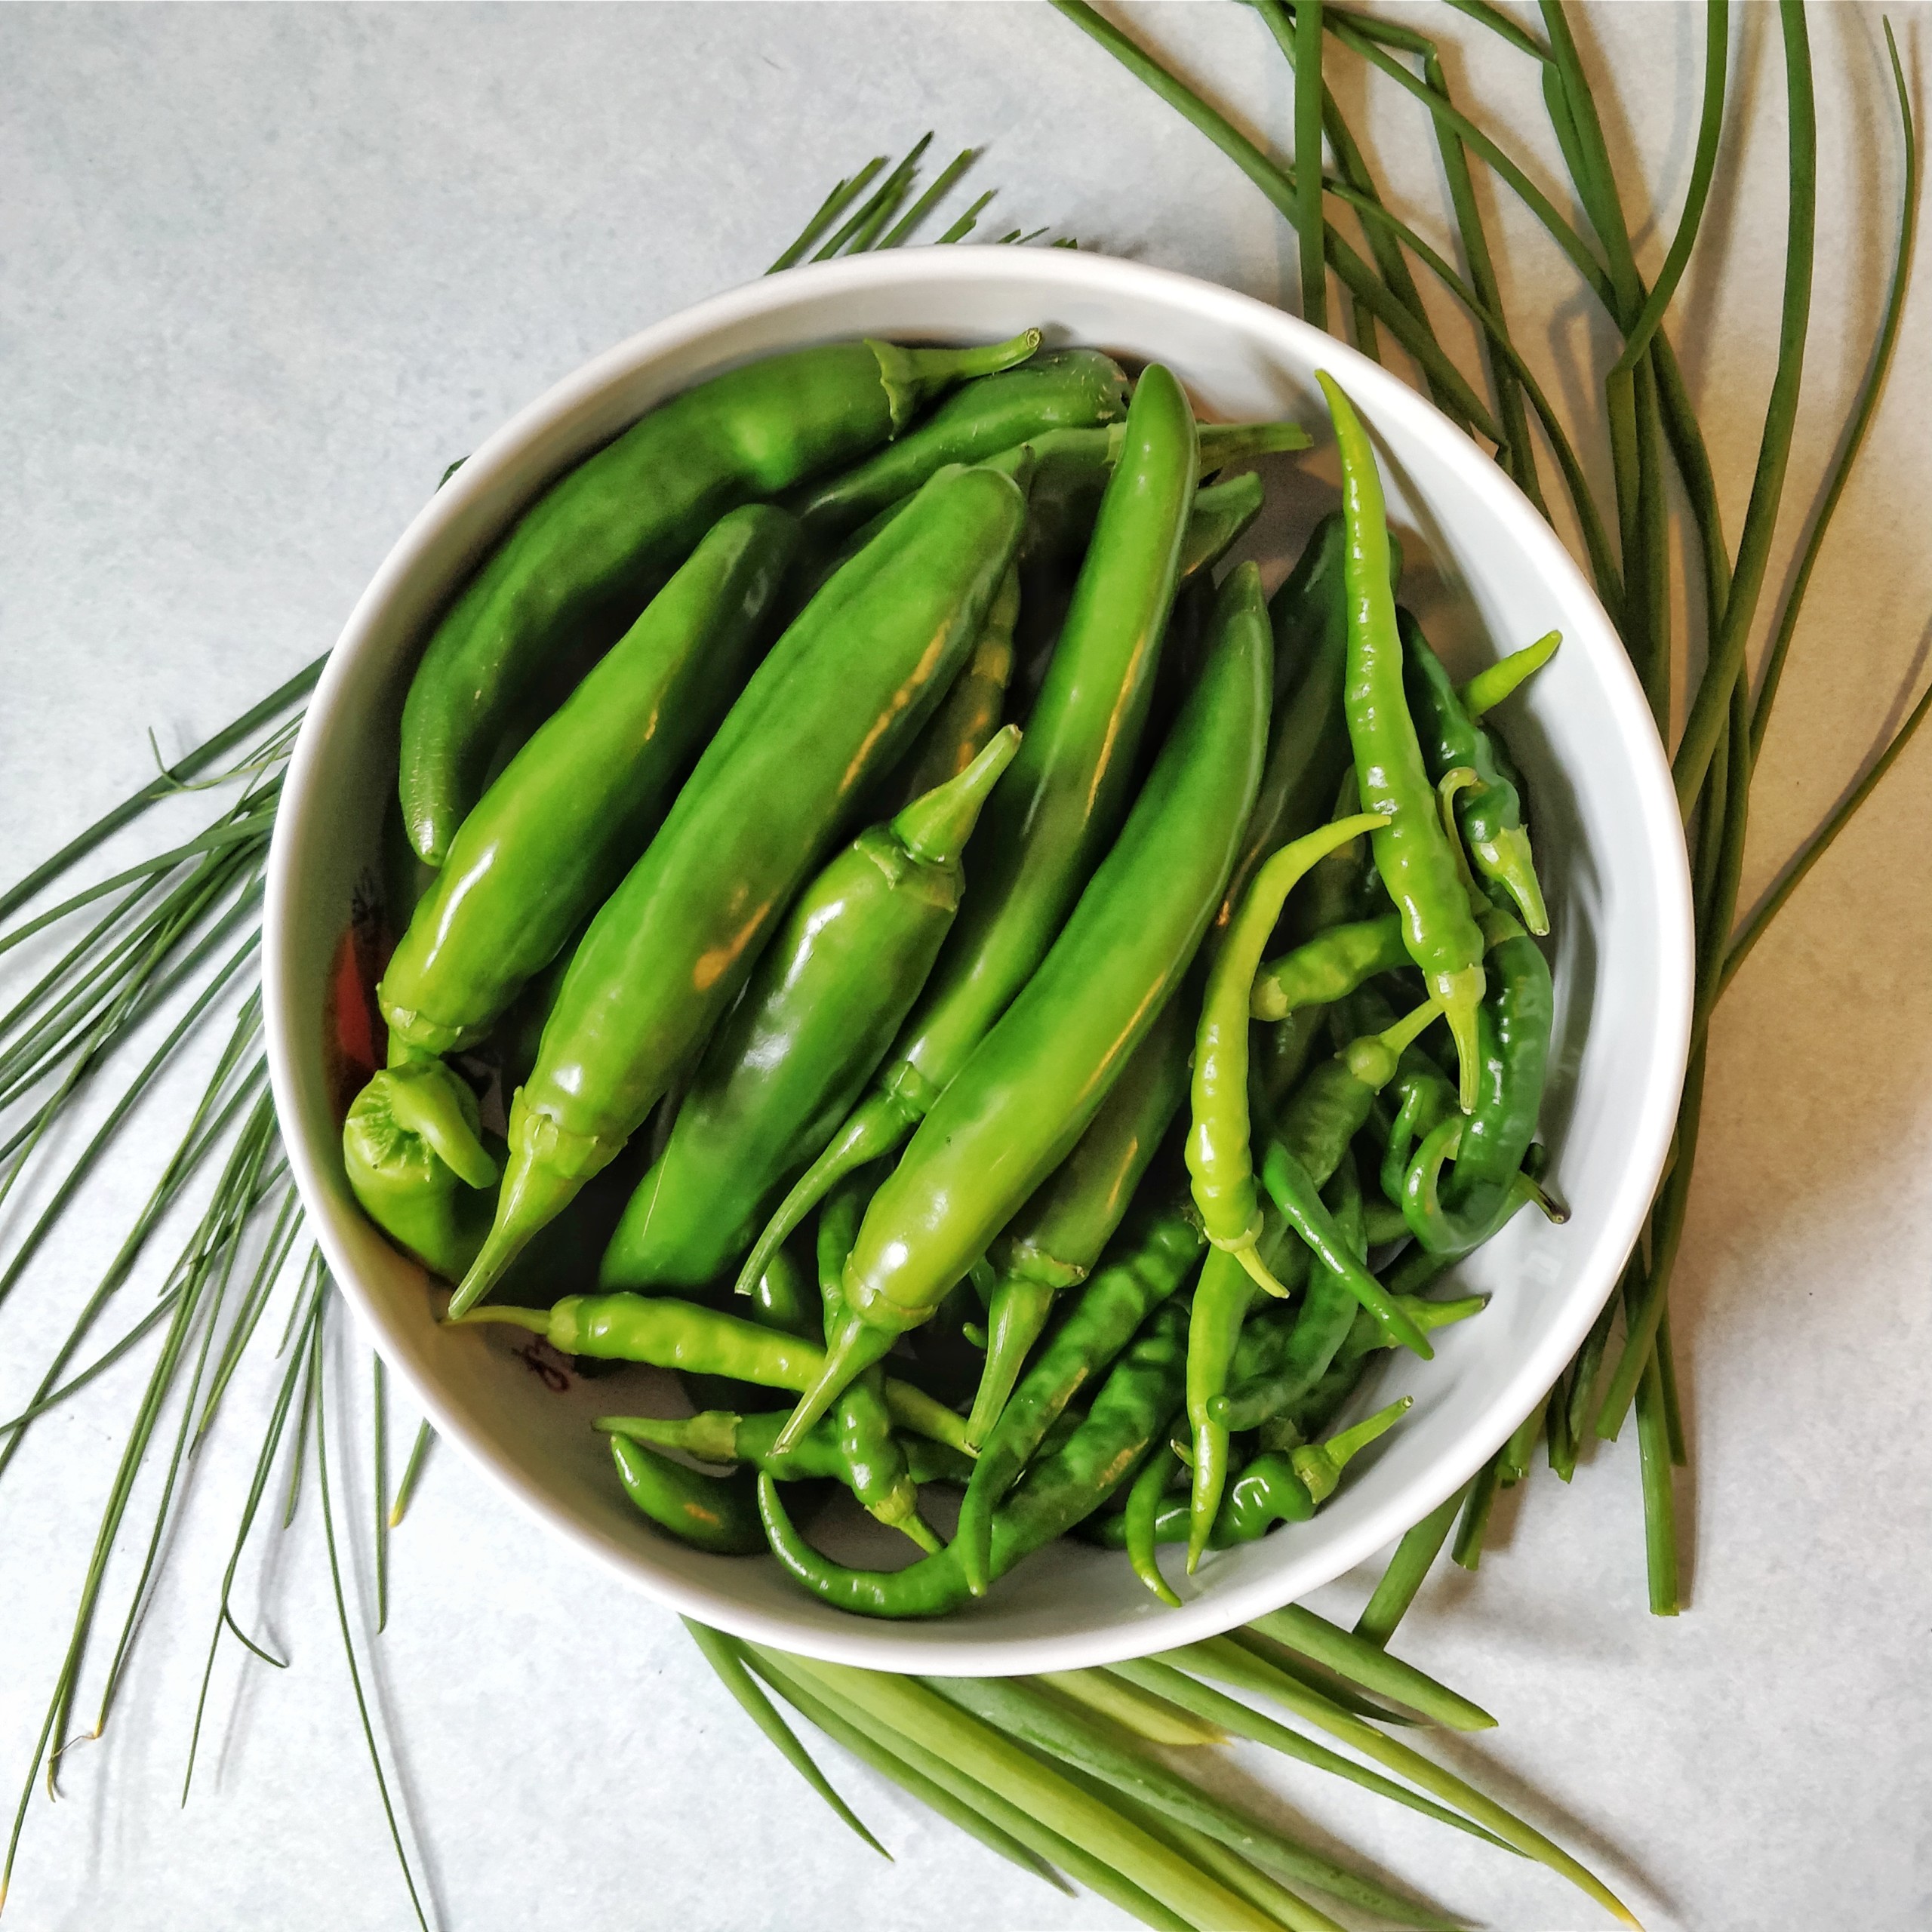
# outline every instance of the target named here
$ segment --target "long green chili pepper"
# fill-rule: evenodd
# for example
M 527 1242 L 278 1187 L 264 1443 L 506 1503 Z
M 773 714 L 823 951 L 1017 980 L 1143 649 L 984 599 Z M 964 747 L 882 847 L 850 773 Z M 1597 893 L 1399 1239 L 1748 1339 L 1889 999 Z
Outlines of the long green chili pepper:
M 1457 1045 L 1463 1106 L 1474 1105 L 1478 1082 L 1477 1011 L 1484 988 L 1482 937 L 1469 909 L 1404 697 L 1402 647 L 1389 581 L 1389 545 L 1382 489 L 1372 445 L 1346 395 L 1325 372 L 1317 372 L 1335 425 L 1347 535 L 1346 577 L 1349 633 L 1346 707 L 1363 806 L 1389 821 L 1372 841 L 1378 870 L 1404 921 L 1407 949 L 1441 1004 Z
M 792 505 L 809 539 L 821 547 L 842 539 L 886 508 L 909 496 L 940 469 L 951 463 L 973 463 L 1052 430 L 1103 426 L 1120 420 L 1128 411 L 1128 380 L 1115 361 L 1097 349 L 1072 348 L 1038 353 L 1021 366 L 965 383 L 912 429 L 841 475 L 798 492 Z
M 1007 343 L 963 349 L 907 349 L 881 342 L 832 344 L 766 358 L 709 380 L 662 405 L 553 484 L 521 517 L 439 621 L 411 685 L 402 719 L 400 795 L 411 843 L 426 862 L 440 865 L 476 798 L 500 737 L 559 650 L 607 641 L 632 622 L 661 580 L 724 512 L 859 454 L 904 430 L 921 402 L 961 380 L 1023 362 L 1039 346 L 1039 332 L 1029 329 Z
M 726 1465 L 746 1463 L 783 1481 L 828 1478 L 852 1486 L 851 1466 L 837 1427 L 831 1418 L 822 1419 L 795 1451 L 781 1457 L 773 1452 L 772 1444 L 789 1414 L 789 1409 L 746 1414 L 712 1409 L 680 1420 L 623 1416 L 599 1417 L 591 1426 L 599 1432 L 622 1435 L 653 1447 L 681 1452 L 703 1462 Z M 966 1483 L 974 1465 L 964 1454 L 926 1438 L 913 1435 L 904 1446 L 909 1472 L 915 1484 L 929 1481 Z
M 1087 1415 L 1057 1452 L 1035 1463 L 991 1518 L 988 1577 L 1001 1577 L 1025 1556 L 1060 1536 L 1102 1506 L 1161 1435 L 1180 1406 L 1184 1375 L 1186 1309 L 1170 1301 L 1156 1308 L 1144 1329 L 1112 1367 Z M 938 1617 L 958 1608 L 971 1595 L 958 1542 L 897 1572 L 860 1572 L 830 1562 L 804 1541 L 787 1515 L 776 1483 L 762 1474 L 758 1478 L 758 1505 L 773 1552 L 797 1581 L 821 1600 L 855 1614 L 895 1618 Z
M 774 1196 L 814 1157 L 891 1042 L 949 929 L 964 885 L 961 856 L 986 798 L 1020 743 L 1017 727 L 1007 727 L 962 774 L 909 804 L 887 824 L 862 832 L 803 891 L 709 1046 L 678 1111 L 665 1151 L 640 1182 L 603 1260 L 601 1287 L 698 1288 L 718 1278 L 749 1247 Z
M 1329 1004 L 1342 999 L 1379 974 L 1405 968 L 1410 963 L 1400 915 L 1392 912 L 1374 918 L 1334 925 L 1262 967 L 1254 982 L 1249 1012 L 1257 1020 L 1280 1021 L 1305 1007 Z
M 1172 374 L 1154 364 L 1140 376 L 1058 648 L 1029 718 L 1025 745 L 989 804 L 976 857 L 974 885 L 931 980 L 881 1074 L 820 1156 L 780 1205 L 746 1264 L 749 1275 L 843 1173 L 892 1151 L 928 1112 L 1044 958 L 1125 813 L 1170 608 L 1196 476 L 1198 443 L 1191 406 Z
M 1468 768 L 1475 781 L 1458 791 L 1454 808 L 1463 842 L 1476 870 L 1509 894 L 1532 934 L 1546 934 L 1549 923 L 1522 820 L 1521 799 L 1489 732 L 1469 717 L 1447 675 L 1411 613 L 1399 608 L 1396 615 L 1404 655 L 1405 689 L 1426 769 L 1438 784 L 1453 770 Z
M 1044 962 L 924 1119 L 898 1167 L 872 1200 L 846 1269 L 844 1289 L 854 1319 L 829 1355 L 824 1380 L 800 1402 L 796 1426 L 802 1432 L 852 1373 L 882 1356 L 897 1334 L 921 1322 L 1038 1185 L 1072 1149 L 1131 1054 L 1179 985 L 1221 899 L 1259 778 L 1266 734 L 1272 640 L 1261 617 L 1255 565 L 1244 564 L 1223 587 L 1209 657 L 1125 825 Z
M 733 703 L 774 626 L 771 617 L 800 540 L 795 521 L 768 506 L 735 510 L 717 523 L 624 635 L 514 758 L 454 833 L 442 869 L 416 909 L 377 991 L 392 1041 L 423 1053 L 446 1054 L 478 1040 L 596 909 L 644 850 L 686 771 Z
M 384 1069 L 374 1076 L 352 1104 L 343 1130 L 343 1161 L 352 1188 L 365 1213 L 390 1240 L 445 1280 L 457 1281 L 478 1251 L 485 1234 L 497 1168 L 481 1143 L 478 1103 L 463 1080 L 433 1060 Z
M 955 469 L 935 477 L 885 534 L 838 574 L 771 650 L 700 760 L 655 840 L 595 918 L 573 959 L 545 1029 L 537 1066 L 511 1105 L 509 1164 L 491 1237 L 451 1304 L 460 1315 L 488 1290 L 521 1247 L 622 1147 L 741 988 L 786 905 L 873 779 L 915 735 L 969 652 L 1020 537 L 1025 499 L 1011 478 L 983 469 Z
M 1465 713 L 1472 721 L 1479 719 L 1506 700 L 1554 656 L 1562 640 L 1562 632 L 1553 630 L 1476 674 L 1460 688 L 1457 694 Z
M 1105 1372 L 1151 1313 L 1180 1288 L 1198 1260 L 1204 1240 L 1189 1215 L 1149 1206 L 1134 1212 L 1004 1407 L 993 1431 L 983 1447 L 961 1506 L 954 1545 L 973 1595 L 983 1595 L 989 1582 L 991 1527 L 994 1510 L 1079 1391 Z
M 755 1480 L 749 1469 L 730 1476 L 709 1475 L 685 1467 L 619 1434 L 610 1437 L 613 1460 L 625 1492 L 642 1514 L 680 1540 L 713 1554 L 735 1556 L 759 1554 L 765 1546 L 756 1506 Z
M 1000 1237 L 995 1251 L 1000 1271 L 989 1307 L 985 1365 L 968 1425 L 968 1439 L 977 1447 L 989 1435 L 1049 1316 L 1056 1294 L 1084 1279 L 1116 1229 L 1187 1091 L 1189 1027 L 1185 1004 L 1171 1000 L 1131 1057 L 1072 1152 L 1028 1200 Z
M 822 1371 L 824 1351 L 811 1341 L 678 1299 L 617 1293 L 597 1296 L 565 1296 L 548 1311 L 491 1306 L 459 1318 L 457 1325 L 506 1323 L 543 1336 L 558 1353 L 645 1363 L 656 1367 L 734 1378 L 772 1388 L 799 1390 L 810 1387 Z M 899 1426 L 963 1450 L 962 1420 L 912 1386 L 888 1377 L 883 1390 L 889 1411 Z
M 1229 1268 L 1217 1250 L 1204 1269 L 1192 1307 L 1187 1375 L 1187 1413 L 1193 1451 L 1187 1571 L 1194 1574 L 1217 1522 L 1229 1472 L 1231 1434 L 1215 1417 L 1212 1404 L 1223 1394 L 1255 1287 L 1244 1275 Z M 1321 1373 L 1351 1326 L 1358 1305 L 1348 1282 L 1327 1266 L 1312 1267 L 1309 1290 L 1295 1331 L 1311 1381 Z M 1337 1235 L 1355 1260 L 1367 1251 L 1361 1237 L 1361 1197 L 1352 1159 L 1343 1159 L 1331 1182 Z
M 1109 1526 L 1118 1521 L 1121 1543 L 1137 1576 L 1159 1601 L 1171 1607 L 1180 1608 L 1182 1601 L 1160 1571 L 1158 1559 L 1158 1525 L 1162 1504 L 1180 1466 L 1171 1448 L 1156 1445 L 1130 1486 L 1125 1507 L 1119 1517 L 1105 1519 Z M 1103 1530 L 1100 1538 L 1104 1543 L 1111 1540 L 1111 1531 Z
M 1191 1094 L 1191 1124 L 1185 1147 L 1194 1198 L 1211 1242 L 1229 1253 L 1258 1285 L 1272 1294 L 1285 1294 L 1257 1251 L 1263 1219 L 1252 1168 L 1248 1106 L 1249 1012 L 1256 971 L 1290 892 L 1316 860 L 1361 832 L 1377 831 L 1388 821 L 1367 814 L 1340 821 L 1300 838 L 1269 857 L 1257 873 L 1226 932 L 1210 971 L 1196 1034 Z

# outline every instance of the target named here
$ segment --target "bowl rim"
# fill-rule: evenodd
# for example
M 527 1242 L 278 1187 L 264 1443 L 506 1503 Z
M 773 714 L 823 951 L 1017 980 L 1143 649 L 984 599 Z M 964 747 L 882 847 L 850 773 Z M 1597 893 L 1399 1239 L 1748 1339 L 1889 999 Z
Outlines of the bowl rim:
M 1456 469 L 1536 571 L 1588 614 L 1598 635 L 1565 639 L 1604 675 L 1615 738 L 1630 752 L 1640 812 L 1635 832 L 1656 876 L 1660 990 L 1654 1017 L 1663 1077 L 1650 1084 L 1595 1247 L 1577 1265 L 1602 1270 L 1604 1295 L 1575 1301 L 1572 1319 L 1532 1350 L 1451 1454 L 1331 1542 L 1312 1576 L 1284 1588 L 1280 1572 L 1263 1573 L 1147 1620 L 1060 1635 L 934 1638 L 933 1623 L 908 1642 L 902 1626 L 852 1616 L 830 1628 L 793 1622 L 671 1572 L 651 1570 L 558 1510 L 543 1486 L 462 1427 L 438 1391 L 401 1358 L 390 1363 L 440 1434 L 546 1527 L 665 1606 L 746 1638 L 831 1662 L 964 1675 L 1035 1672 L 1117 1662 L 1228 1632 L 1345 1574 L 1442 1504 L 1506 1441 L 1580 1345 L 1636 1239 L 1664 1165 L 1688 1055 L 1694 958 L 1690 875 L 1668 764 L 1635 672 L 1586 579 L 1554 531 L 1498 465 L 1424 397 L 1352 347 L 1256 297 L 1170 269 L 1084 251 L 931 247 L 807 265 L 719 293 L 659 321 L 582 365 L 509 417 L 411 518 L 353 606 L 313 693 L 288 767 L 267 863 L 261 982 L 271 1088 L 281 1117 L 294 1121 L 297 1029 L 291 994 L 296 828 L 308 813 L 328 724 L 389 599 L 445 531 L 528 443 L 616 382 L 713 334 L 813 298 L 912 285 L 954 285 L 1029 278 L 1046 295 L 1155 297 L 1196 315 L 1300 339 L 1309 359 L 1332 368 L 1372 427 L 1393 423 Z M 312 1231 L 345 1298 L 380 1349 L 387 1325 L 381 1302 L 362 1287 L 338 1233 L 318 1148 L 291 1132 L 284 1145 Z

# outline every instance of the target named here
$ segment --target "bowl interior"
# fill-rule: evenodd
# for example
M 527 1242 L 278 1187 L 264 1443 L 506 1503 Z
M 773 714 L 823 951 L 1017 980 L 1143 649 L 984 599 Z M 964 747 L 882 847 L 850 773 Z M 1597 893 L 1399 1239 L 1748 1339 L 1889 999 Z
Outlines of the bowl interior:
M 1262 304 L 1184 276 L 1072 252 L 952 248 L 859 258 L 776 276 L 685 312 L 590 364 L 515 418 L 474 455 L 407 531 L 352 614 L 309 712 L 284 795 L 269 875 L 264 971 L 272 1078 L 291 1160 L 312 1225 L 344 1291 L 438 1428 L 557 1531 L 678 1609 L 751 1638 L 833 1660 L 967 1674 L 1031 1671 L 1111 1661 L 1228 1629 L 1338 1576 L 1429 1512 L 1492 1454 L 1562 1367 L 1610 1291 L 1660 1171 L 1684 1061 L 1690 978 L 1689 886 L 1666 768 L 1640 691 L 1601 609 L 1552 534 L 1488 458 L 1417 395 L 1350 349 Z M 340 1164 L 340 1068 L 334 1054 L 354 946 L 371 944 L 381 915 L 384 805 L 393 794 L 401 698 L 430 622 L 467 569 L 548 479 L 670 394 L 746 358 L 834 337 L 998 340 L 1032 322 L 1055 342 L 1088 343 L 1174 369 L 1204 414 L 1224 418 L 1294 415 L 1315 432 L 1316 450 L 1270 466 L 1270 507 L 1242 546 L 1278 582 L 1314 520 L 1335 503 L 1334 461 L 1314 371 L 1325 367 L 1346 386 L 1377 439 L 1406 565 L 1402 589 L 1458 677 L 1555 628 L 1564 647 L 1502 718 L 1533 798 L 1537 862 L 1550 901 L 1558 1024 L 1543 1118 L 1555 1188 L 1571 1210 L 1561 1228 L 1526 1213 L 1453 1273 L 1454 1288 L 1491 1297 L 1481 1316 L 1439 1335 L 1433 1364 L 1380 1356 L 1355 1411 L 1411 1393 L 1416 1404 L 1317 1518 L 1206 1562 L 1178 1612 L 1161 1609 L 1117 1555 L 1066 1544 L 1030 1558 L 985 1601 L 934 1624 L 883 1625 L 848 1617 L 803 1597 L 771 1561 L 713 1558 L 662 1537 L 631 1511 L 588 1419 L 618 1407 L 681 1412 L 667 1379 L 632 1369 L 586 1380 L 515 1331 L 439 1331 L 416 1268 L 394 1254 L 358 1214 Z M 903 1540 L 869 1543 L 871 1525 L 836 1531 L 827 1546 L 847 1558 L 896 1564 Z

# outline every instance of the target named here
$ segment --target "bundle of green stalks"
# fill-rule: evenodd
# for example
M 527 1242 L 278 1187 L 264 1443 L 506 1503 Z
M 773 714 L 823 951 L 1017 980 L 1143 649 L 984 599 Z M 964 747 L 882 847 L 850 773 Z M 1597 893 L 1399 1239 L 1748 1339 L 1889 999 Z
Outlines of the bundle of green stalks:
M 1906 746 L 1932 700 L 1929 693 L 1746 921 L 1737 912 L 1752 779 L 1814 565 L 1884 386 L 1908 278 L 1920 175 L 1908 88 L 1889 30 L 1906 180 L 1897 248 L 1868 369 L 1783 603 L 1766 598 L 1803 371 L 1812 279 L 1816 134 L 1805 12 L 1797 0 L 1780 5 L 1789 131 L 1789 217 L 1780 346 L 1747 511 L 1734 547 L 1721 528 L 1715 479 L 1667 325 L 1724 148 L 1729 10 L 1709 8 L 1703 103 L 1688 195 L 1657 276 L 1641 275 L 1598 115 L 1561 0 L 1543 0 L 1540 37 L 1480 0 L 1454 0 L 1502 60 L 1534 62 L 1584 226 L 1568 221 L 1494 133 L 1457 106 L 1435 44 L 1404 26 L 1312 1 L 1252 0 L 1257 24 L 1294 69 L 1290 158 L 1268 154 L 1152 55 L 1081 0 L 1054 0 L 1061 12 L 1221 149 L 1294 228 L 1306 318 L 1329 327 L 1331 276 L 1354 343 L 1371 356 L 1395 344 L 1438 407 L 1481 440 L 1540 509 L 1551 461 L 1588 565 L 1666 734 L 1684 716 L 1672 758 L 1692 863 L 1699 943 L 1692 1051 L 1672 1161 L 1620 1286 L 1567 1372 L 1472 1484 L 1404 1537 L 1352 1632 L 1294 1606 L 1229 1637 L 1109 1669 L 996 1681 L 906 1678 L 818 1663 L 689 1626 L 700 1651 L 758 1727 L 848 1825 L 879 1850 L 773 1702 L 1007 1859 L 1054 1884 L 1081 1884 L 1155 1927 L 1334 1928 L 1336 1912 L 1420 1927 L 1456 1923 L 1358 1864 L 1343 1866 L 1174 1767 L 1235 1739 L 1251 1742 L 1551 1868 L 1626 1924 L 1636 1922 L 1601 1881 L 1549 1839 L 1409 1741 L 1422 1726 L 1472 1732 L 1494 1720 L 1386 1648 L 1444 1544 L 1474 1569 L 1497 1491 L 1527 1476 L 1537 1446 L 1566 1483 L 1584 1445 L 1637 1418 L 1651 1608 L 1672 1614 L 1679 1603 L 1672 1466 L 1684 1463 L 1667 1306 L 1697 1154 L 1706 1038 L 1715 1004 L 1771 921 Z M 343 1586 L 341 1499 L 331 1490 L 323 1363 L 337 1297 L 303 1228 L 269 1094 L 256 974 L 263 875 L 284 771 L 321 658 L 0 895 L 0 959 L 23 985 L 0 1018 L 0 1210 L 14 1205 L 0 1254 L 4 1305 L 163 1077 L 195 1056 L 211 1066 L 145 1202 L 17 1414 L 0 1422 L 0 1477 L 35 1421 L 128 1356 L 147 1359 L 0 1869 L 0 1906 L 42 1771 L 51 1792 L 86 1687 L 101 1735 L 162 1574 L 189 1462 L 242 1374 L 266 1380 L 269 1417 L 213 1605 L 208 1675 L 226 1633 L 270 1666 L 285 1661 L 246 1631 L 231 1592 L 266 1500 L 288 1527 L 312 1466 L 350 1681 L 411 1906 L 427 1927 L 358 1663 L 387 1620 L 387 1535 L 401 1520 L 431 1438 L 421 1427 L 392 1486 L 380 1360 L 374 1361 L 374 1492 L 352 1509 L 373 1539 L 373 1626 Z M 1512 333 L 1476 191 L 1485 169 L 1533 214 L 1614 329 L 1621 348 L 1597 382 L 1615 500 L 1605 505 Z M 1392 212 L 1327 82 L 1335 61 L 1414 97 L 1432 121 L 1457 228 L 1453 261 Z M 836 186 L 773 269 L 921 237 L 974 162 L 969 149 L 917 191 L 924 140 L 894 168 L 880 156 Z M 204 786 L 223 800 L 202 831 L 78 891 L 65 884 L 155 804 Z M 1460 368 L 1429 321 L 1417 274 L 1432 278 L 1475 325 L 1481 366 Z M 198 1213 L 152 1304 L 128 1319 L 123 1294 L 154 1244 Z M 1669 589 L 1674 525 L 1702 582 L 1694 637 L 1672 636 Z M 981 194 L 936 239 L 964 241 L 992 197 Z M 186 1800 L 204 1712 L 197 1708 L 187 1751 Z

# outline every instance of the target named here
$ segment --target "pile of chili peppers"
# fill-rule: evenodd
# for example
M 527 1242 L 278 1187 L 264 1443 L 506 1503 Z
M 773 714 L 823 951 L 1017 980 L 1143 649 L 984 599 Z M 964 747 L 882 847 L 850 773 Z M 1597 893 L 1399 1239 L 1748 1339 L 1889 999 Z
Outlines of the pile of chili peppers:
M 1151 1591 L 1177 1604 L 1158 1546 L 1184 1541 L 1186 1564 L 1316 1512 L 1352 1455 L 1398 1421 L 1407 1400 L 1330 1433 L 1380 1348 L 1432 1354 L 1428 1332 L 1481 1309 L 1423 1291 L 1542 1192 L 1533 1146 L 1552 1020 L 1545 905 L 1524 827 L 1524 793 L 1491 714 L 1555 647 L 1544 638 L 1458 691 L 1407 611 L 1371 445 L 1345 393 L 1321 377 L 1342 466 L 1342 496 L 1272 600 L 1253 561 L 1215 570 L 1263 506 L 1260 477 L 1230 465 L 1309 442 L 1295 423 L 1201 424 L 1176 377 L 1023 334 L 958 351 L 848 342 L 771 358 L 707 381 L 657 410 L 548 489 L 480 568 L 429 638 L 402 713 L 398 816 L 417 868 L 393 885 L 415 908 L 377 988 L 389 1059 L 348 1112 L 346 1171 L 370 1218 L 452 1290 L 447 1319 L 527 1327 L 562 1353 L 678 1371 L 696 1414 L 603 1417 L 618 1481 L 654 1524 L 716 1554 L 772 1553 L 806 1591 L 858 1614 L 928 1617 L 957 1611 L 1033 1550 L 1071 1532 L 1121 1547 Z M 784 1497 L 798 1483 L 842 1490 L 921 1552 L 900 1571 L 852 1571 L 816 1550 Z M 932 1485 L 957 1499 L 949 1541 L 931 1520 Z

